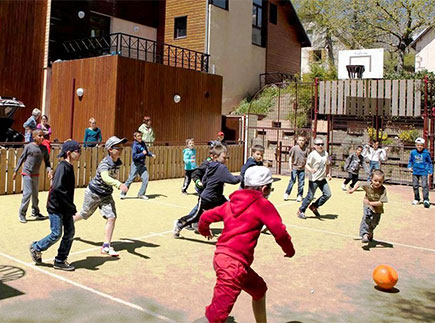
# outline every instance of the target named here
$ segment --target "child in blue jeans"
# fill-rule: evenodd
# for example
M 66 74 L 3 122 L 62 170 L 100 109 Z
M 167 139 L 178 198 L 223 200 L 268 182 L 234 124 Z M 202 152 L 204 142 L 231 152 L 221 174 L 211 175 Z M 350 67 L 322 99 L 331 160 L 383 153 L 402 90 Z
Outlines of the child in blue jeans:
M 56 269 L 68 271 L 73 271 L 75 268 L 66 261 L 71 248 L 75 231 L 73 216 L 78 212 L 74 203 L 74 195 L 75 179 L 73 163 L 79 159 L 81 151 L 79 145 L 76 141 L 70 140 L 63 144 L 61 152 L 58 156 L 65 159 L 59 163 L 56 169 L 47 202 L 47 210 L 49 214 L 51 233 L 44 238 L 31 244 L 29 249 L 33 261 L 37 264 L 42 264 L 42 258 L 41 252 L 46 250 L 59 240 L 62 235 L 62 226 L 64 233 L 53 266 Z
M 140 176 L 142 180 L 142 184 L 139 191 L 137 196 L 141 199 L 148 200 L 148 197 L 145 195 L 148 183 L 148 178 L 149 178 L 147 170 L 145 163 L 146 155 L 155 159 L 156 155 L 149 151 L 146 144 L 142 139 L 142 133 L 137 130 L 134 134 L 134 138 L 135 140 L 132 147 L 132 161 L 129 176 L 125 184 L 128 189 L 136 177 L 136 174 Z M 126 197 L 126 193 L 121 191 L 120 198 L 123 199 Z
M 431 158 L 429 153 L 424 147 L 425 140 L 422 138 L 415 139 L 416 149 L 412 150 L 409 159 L 408 168 L 413 174 L 413 181 L 414 199 L 411 205 L 417 205 L 420 201 L 419 185 L 420 179 L 423 192 L 423 201 L 425 209 L 430 207 L 429 195 L 428 182 L 428 175 L 433 174 L 433 166 Z

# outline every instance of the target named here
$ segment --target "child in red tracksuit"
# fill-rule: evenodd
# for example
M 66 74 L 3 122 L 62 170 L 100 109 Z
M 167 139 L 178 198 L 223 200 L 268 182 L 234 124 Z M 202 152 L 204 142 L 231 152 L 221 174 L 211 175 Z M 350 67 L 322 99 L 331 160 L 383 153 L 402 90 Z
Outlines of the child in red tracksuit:
M 272 178 L 270 170 L 263 166 L 252 166 L 245 172 L 245 188 L 237 191 L 230 195 L 230 201 L 202 214 L 198 227 L 199 232 L 211 240 L 212 234 L 209 227 L 212 222 L 224 221 L 224 228 L 217 242 L 214 260 L 214 267 L 217 278 L 212 301 L 210 305 L 206 307 L 206 317 L 209 322 L 225 322 L 230 313 L 239 294 L 243 290 L 252 296 L 252 306 L 256 322 L 266 322 L 266 314 L 265 297 L 267 286 L 263 279 L 250 267 L 253 261 L 254 250 L 263 225 L 267 227 L 284 252 L 286 257 L 292 257 L 295 253 L 293 245 L 280 216 L 273 204 L 267 200 L 271 190 Z

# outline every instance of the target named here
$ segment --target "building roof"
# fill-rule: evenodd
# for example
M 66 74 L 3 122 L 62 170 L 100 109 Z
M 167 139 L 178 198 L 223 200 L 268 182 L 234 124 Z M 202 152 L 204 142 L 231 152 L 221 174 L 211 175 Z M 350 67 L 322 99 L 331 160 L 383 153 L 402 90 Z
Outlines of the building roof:
M 289 5 L 290 3 L 292 15 L 291 18 L 294 18 L 294 24 L 298 33 L 298 38 L 303 48 L 304 47 L 311 47 L 311 42 L 301 22 L 293 5 L 291 1 L 292 0 L 288 0 Z
M 431 31 L 433 27 L 431 26 L 425 29 L 418 35 L 417 36 L 412 42 L 410 45 L 411 47 L 415 49 L 416 43 L 422 39 L 427 33 Z

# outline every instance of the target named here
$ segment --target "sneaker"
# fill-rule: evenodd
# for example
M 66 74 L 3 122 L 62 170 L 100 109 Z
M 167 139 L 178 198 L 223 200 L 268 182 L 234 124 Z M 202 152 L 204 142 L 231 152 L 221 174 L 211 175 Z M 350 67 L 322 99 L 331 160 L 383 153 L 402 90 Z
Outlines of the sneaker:
M 346 184 L 343 183 L 341 187 L 343 191 L 347 191 L 347 189 Z
M 23 223 L 27 223 L 26 217 L 23 215 L 19 215 L 19 222 Z
M 297 197 L 296 201 L 299 202 L 303 201 L 302 200 L 302 196 L 300 195 L 298 196 Z
M 188 194 L 186 190 L 182 190 L 181 193 L 185 195 L 189 195 Z
M 115 249 L 111 246 L 107 247 L 102 247 L 101 250 L 101 254 L 105 254 L 113 257 L 117 257 L 120 255 L 114 250 Z
M 321 216 L 319 212 L 318 213 L 318 208 L 312 204 L 309 206 L 309 209 L 314 213 L 316 217 L 320 217 Z
M 300 211 L 299 209 L 297 212 L 297 214 L 298 218 L 302 219 L 306 219 L 305 213 Z
M 36 213 L 38 214 L 32 214 L 32 217 L 36 218 L 34 219 L 37 220 L 43 220 L 47 218 L 40 213 Z
M 370 241 L 369 236 L 369 234 L 364 234 L 362 237 L 361 242 L 364 243 L 368 243 Z
M 127 197 L 126 196 L 125 194 L 120 194 L 120 199 L 123 200 Z
M 286 201 L 288 200 L 289 196 L 289 194 L 285 193 L 283 197 L 283 200 Z
M 67 271 L 74 271 L 75 269 L 75 267 L 70 264 L 66 261 L 61 262 L 55 261 L 54 261 L 53 265 L 54 269 L 57 269 Z
M 148 200 L 150 200 L 148 199 L 150 198 L 145 195 L 141 195 L 143 196 L 138 196 L 139 199 Z
M 413 200 L 412 203 L 412 205 L 418 205 L 420 201 L 418 200 Z
M 190 231 L 194 231 L 195 229 L 192 225 L 192 224 L 189 225 L 184 228 Z
M 424 206 L 425 208 L 429 208 L 430 206 L 430 201 L 429 200 L 425 200 L 424 202 Z
M 180 234 L 181 230 L 178 220 L 175 220 L 174 222 L 173 233 L 173 237 L 176 239 L 180 238 Z
M 30 254 L 32 259 L 35 263 L 36 264 L 41 264 L 42 262 L 42 254 L 41 252 L 36 250 L 33 246 L 36 241 L 34 243 L 33 241 L 29 247 Z

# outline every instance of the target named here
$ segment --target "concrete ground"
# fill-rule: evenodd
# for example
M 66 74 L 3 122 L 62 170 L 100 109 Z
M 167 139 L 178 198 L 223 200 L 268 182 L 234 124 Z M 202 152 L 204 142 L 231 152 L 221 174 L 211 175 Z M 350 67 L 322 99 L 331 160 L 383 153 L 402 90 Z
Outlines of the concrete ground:
M 145 201 L 134 198 L 140 184 L 133 184 L 127 200 L 120 200 L 118 193 L 114 194 L 118 215 L 114 236 L 114 246 L 120 253 L 119 259 L 104 256 L 98 251 L 103 239 L 104 221 L 97 211 L 91 219 L 76 223 L 76 234 L 69 260 L 77 268 L 73 273 L 54 270 L 51 265 L 57 250 L 57 244 L 43 254 L 44 266 L 34 266 L 27 250 L 30 243 L 49 233 L 49 221 L 30 221 L 25 224 L 18 223 L 17 212 L 22 195 L 0 196 L 0 322 L 191 322 L 203 316 L 205 307 L 211 299 L 215 277 L 212 265 L 214 242 L 207 240 L 191 231 L 182 231 L 184 239 L 174 240 L 171 234 L 173 221 L 186 214 L 195 205 L 197 197 L 193 193 L 187 196 L 180 194 L 182 179 L 151 181 L 147 190 L 151 200 Z M 411 187 L 387 186 L 389 202 L 375 234 L 376 242 L 366 245 L 361 243 L 358 232 L 362 214 L 363 191 L 349 195 L 341 190 L 341 180 L 334 179 L 330 182 L 332 197 L 320 210 L 322 218 L 311 217 L 310 210 L 306 220 L 297 219 L 296 212 L 299 205 L 295 200 L 295 187 L 289 202 L 281 200 L 289 177 L 275 175 L 274 190 L 270 199 L 278 209 L 295 245 L 296 255 L 292 259 L 284 258 L 280 248 L 270 234 L 262 234 L 256 249 L 253 267 L 268 283 L 267 304 L 269 322 L 435 322 L 435 271 L 434 206 L 427 210 L 421 205 L 411 207 L 412 191 Z M 376 289 L 372 280 L 372 271 L 378 264 L 390 264 L 399 273 L 399 282 L 390 293 Z M 242 292 L 228 321 L 233 322 L 253 322 L 250 297 Z M 79 210 L 83 201 L 84 189 L 77 189 L 75 195 L 76 204 Z M 48 193 L 44 192 L 39 195 L 42 214 L 46 214 L 45 205 Z M 224 192 L 227 196 L 238 187 L 227 185 Z M 222 225 L 213 226 L 215 232 L 219 234 Z

